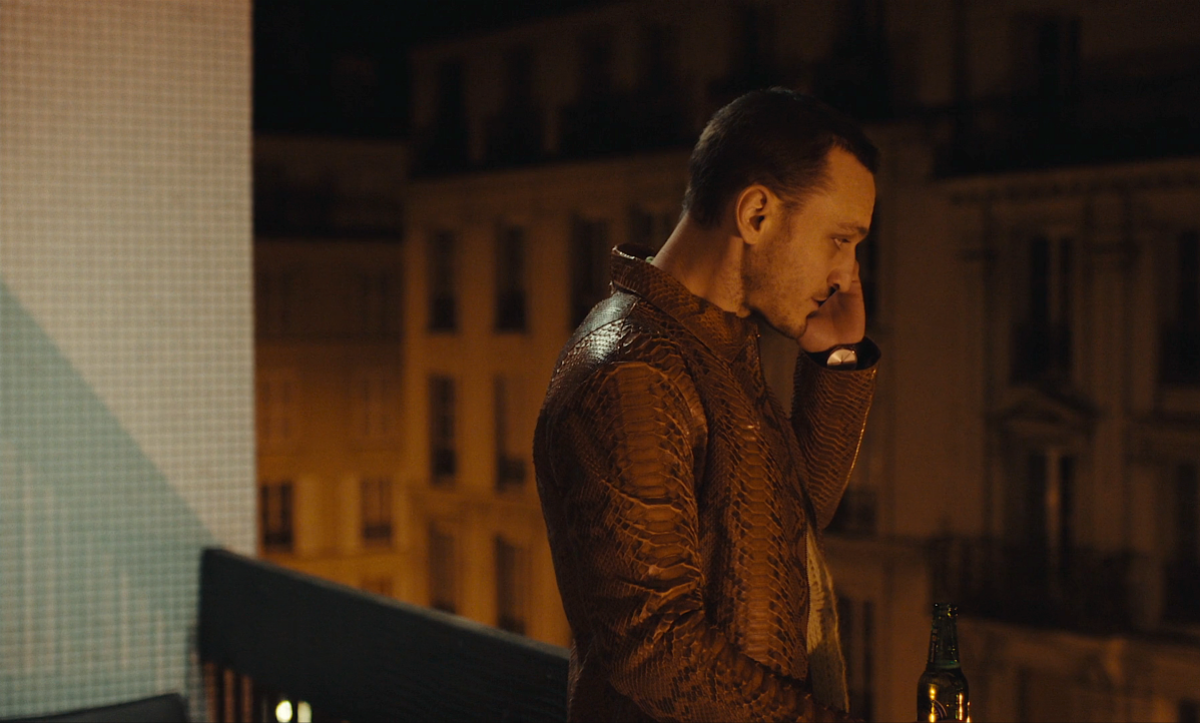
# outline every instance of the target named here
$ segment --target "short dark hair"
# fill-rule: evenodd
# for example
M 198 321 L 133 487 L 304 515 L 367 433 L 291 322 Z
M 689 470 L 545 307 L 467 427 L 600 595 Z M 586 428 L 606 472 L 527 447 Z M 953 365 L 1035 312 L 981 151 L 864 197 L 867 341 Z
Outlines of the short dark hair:
M 874 174 L 878 167 L 878 151 L 855 121 L 812 96 L 779 87 L 750 91 L 734 100 L 716 112 L 706 126 L 692 152 L 689 163 L 689 181 L 682 208 L 703 226 L 715 226 L 725 205 L 734 195 L 750 185 L 760 183 L 779 195 L 790 207 L 798 205 L 826 182 L 827 155 L 835 146 L 850 153 Z

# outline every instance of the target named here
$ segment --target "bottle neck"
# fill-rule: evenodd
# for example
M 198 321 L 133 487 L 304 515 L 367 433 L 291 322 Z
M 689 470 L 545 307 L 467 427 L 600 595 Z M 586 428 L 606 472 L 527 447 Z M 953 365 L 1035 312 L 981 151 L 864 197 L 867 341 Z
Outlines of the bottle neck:
M 949 612 L 942 610 L 935 610 L 931 633 L 927 668 L 934 669 L 956 669 L 960 667 L 957 641 L 956 616 L 953 612 Z

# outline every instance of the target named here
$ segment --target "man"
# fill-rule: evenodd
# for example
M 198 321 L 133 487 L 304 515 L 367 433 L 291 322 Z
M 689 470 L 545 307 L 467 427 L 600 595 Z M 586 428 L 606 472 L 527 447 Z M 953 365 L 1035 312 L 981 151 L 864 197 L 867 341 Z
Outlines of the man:
M 873 392 L 878 348 L 865 338 L 865 314 L 854 249 L 869 231 L 875 196 L 876 150 L 852 122 L 810 97 L 779 88 L 749 93 L 714 114 L 693 151 L 682 219 L 657 256 L 634 246 L 612 252 L 613 295 L 596 306 L 565 346 L 552 379 L 535 434 L 535 467 L 560 592 L 574 636 L 570 686 L 570 720 L 844 720 L 847 698 L 832 586 L 821 551 L 819 530 L 830 522 L 853 467 Z M 789 421 L 764 384 L 753 314 L 800 343 L 792 415 Z

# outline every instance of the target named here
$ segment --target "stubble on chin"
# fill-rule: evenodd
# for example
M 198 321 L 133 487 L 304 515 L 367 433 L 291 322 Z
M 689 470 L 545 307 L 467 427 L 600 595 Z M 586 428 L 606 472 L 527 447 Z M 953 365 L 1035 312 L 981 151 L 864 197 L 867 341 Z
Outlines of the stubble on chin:
M 752 313 L 777 332 L 794 340 L 798 341 L 807 329 L 808 317 L 790 313 L 783 301 L 787 296 L 773 279 L 765 278 L 766 274 L 746 274 L 743 278 L 745 293 L 745 303 Z
M 774 318 L 761 310 L 755 310 L 755 314 L 765 322 L 766 324 L 779 333 L 797 342 L 807 329 L 807 318 L 794 319 L 781 315 Z

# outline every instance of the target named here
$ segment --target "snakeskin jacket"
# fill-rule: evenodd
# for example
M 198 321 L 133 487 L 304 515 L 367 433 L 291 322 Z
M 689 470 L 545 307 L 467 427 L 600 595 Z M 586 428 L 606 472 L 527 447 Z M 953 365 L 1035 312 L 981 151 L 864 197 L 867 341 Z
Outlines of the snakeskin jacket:
M 809 599 L 806 565 L 806 519 L 828 525 L 844 491 L 856 457 L 874 389 L 878 350 L 869 340 L 860 345 L 860 370 L 832 370 L 799 353 L 790 421 L 767 388 L 760 364 L 757 326 L 691 294 L 679 281 L 645 261 L 650 250 L 625 245 L 612 252 L 613 295 L 596 306 L 563 348 L 537 423 L 534 446 L 536 476 L 562 602 L 574 636 L 570 667 L 569 720 L 757 721 L 838 720 L 843 716 L 812 701 L 805 641 Z

